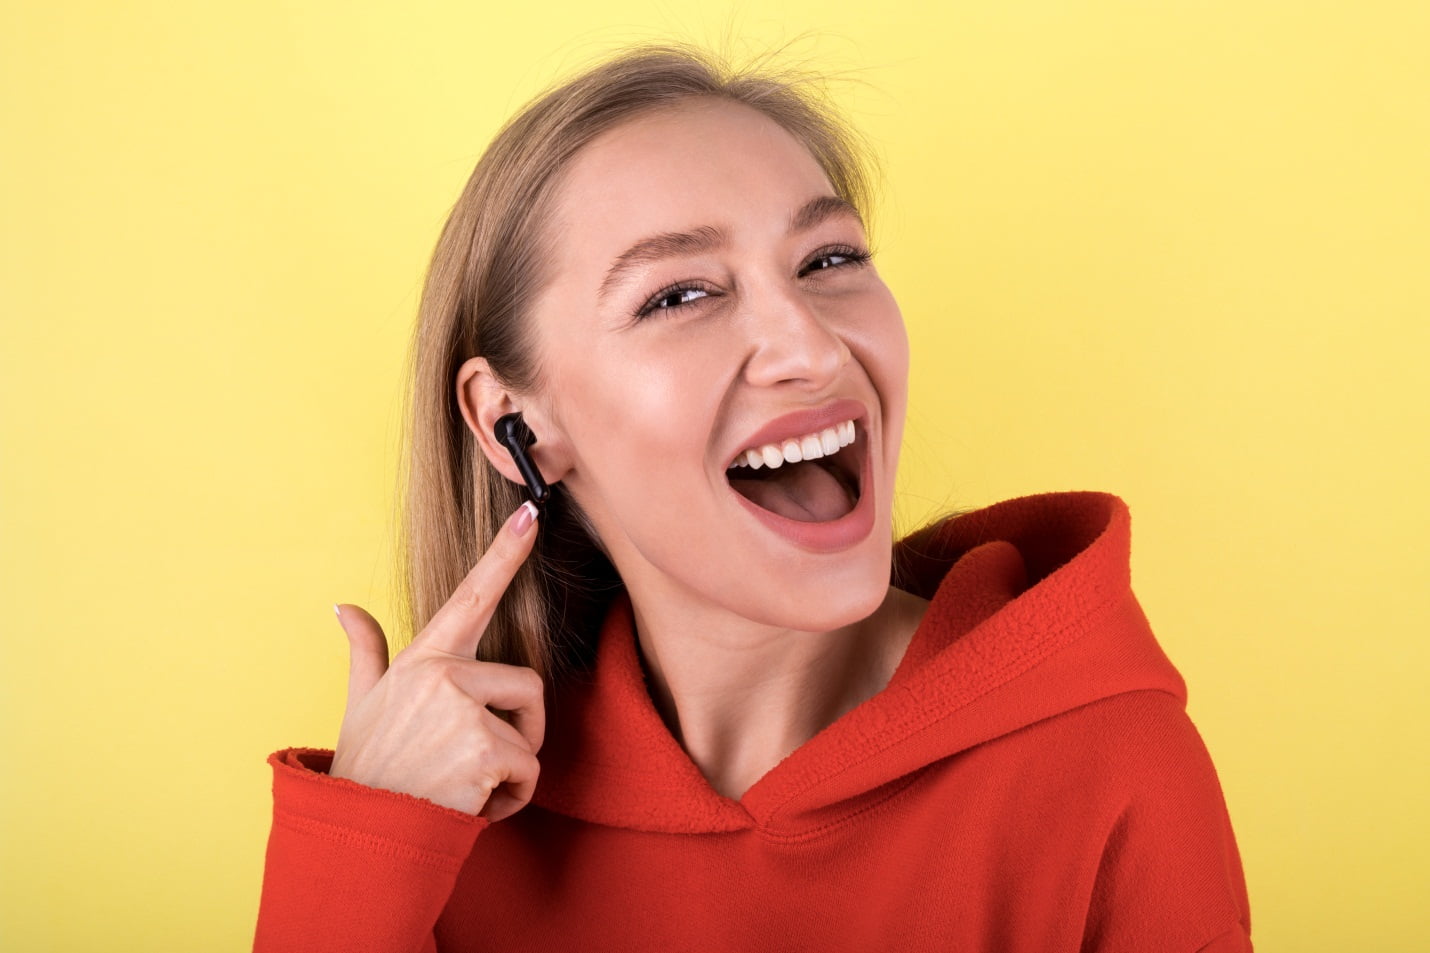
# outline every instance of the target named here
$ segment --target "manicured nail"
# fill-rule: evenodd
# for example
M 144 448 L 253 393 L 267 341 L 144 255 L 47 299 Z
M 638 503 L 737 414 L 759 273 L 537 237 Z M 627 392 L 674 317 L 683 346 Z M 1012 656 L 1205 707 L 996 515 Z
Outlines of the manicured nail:
M 341 612 L 337 604 L 334 604 L 333 607 L 334 611 L 337 616 L 340 626 L 343 625 Z
M 533 502 L 528 499 L 518 510 L 513 520 L 512 529 L 515 536 L 524 536 L 537 519 L 537 508 Z

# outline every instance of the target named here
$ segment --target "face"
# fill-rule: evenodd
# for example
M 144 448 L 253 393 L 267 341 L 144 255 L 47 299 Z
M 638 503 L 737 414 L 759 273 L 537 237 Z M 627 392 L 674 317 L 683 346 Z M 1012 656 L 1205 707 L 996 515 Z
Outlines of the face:
M 857 213 L 839 199 L 813 156 L 783 128 L 752 108 L 721 101 L 700 101 L 625 123 L 586 146 L 563 176 L 552 221 L 553 275 L 533 306 L 541 389 L 528 397 L 549 435 L 538 432 L 537 461 L 571 493 L 590 518 L 639 607 L 643 600 L 673 600 L 686 607 L 728 611 L 758 623 L 811 631 L 832 629 L 866 617 L 883 601 L 889 582 L 893 485 L 906 405 L 907 339 L 898 306 L 867 256 L 867 239 Z

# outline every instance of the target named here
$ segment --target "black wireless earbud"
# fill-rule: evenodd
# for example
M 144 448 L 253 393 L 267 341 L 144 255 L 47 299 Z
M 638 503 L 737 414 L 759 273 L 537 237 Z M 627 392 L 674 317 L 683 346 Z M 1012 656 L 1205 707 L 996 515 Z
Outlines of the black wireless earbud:
M 511 454 L 515 463 L 530 491 L 533 500 L 539 507 L 547 500 L 550 491 L 526 449 L 537 440 L 519 412 L 501 416 L 495 423 L 495 437 Z

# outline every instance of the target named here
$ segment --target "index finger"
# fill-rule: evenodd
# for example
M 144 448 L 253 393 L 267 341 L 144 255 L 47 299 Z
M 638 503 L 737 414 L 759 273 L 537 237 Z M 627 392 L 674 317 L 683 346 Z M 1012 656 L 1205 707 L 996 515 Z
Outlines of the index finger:
M 537 509 L 534 503 L 527 501 L 513 513 L 499 531 L 490 546 L 424 628 L 413 640 L 409 648 L 420 647 L 472 659 L 498 602 L 532 549 L 537 535 L 535 528 Z

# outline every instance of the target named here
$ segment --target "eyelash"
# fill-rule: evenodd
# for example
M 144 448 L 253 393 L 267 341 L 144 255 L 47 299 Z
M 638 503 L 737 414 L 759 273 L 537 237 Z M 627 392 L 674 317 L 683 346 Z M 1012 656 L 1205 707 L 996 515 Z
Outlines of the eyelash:
M 811 273 L 807 270 L 815 263 L 826 258 L 839 257 L 847 260 L 842 263 L 828 266 L 815 271 L 826 271 L 849 267 L 857 267 L 865 265 L 871 261 L 872 257 L 871 253 L 848 246 L 835 246 L 819 250 L 802 266 L 799 273 L 801 277 Z M 707 291 L 704 287 L 688 282 L 678 282 L 662 289 L 645 301 L 632 316 L 638 319 L 644 319 L 657 311 L 674 311 L 694 302 L 681 302 L 663 307 L 657 307 L 662 300 L 690 291 Z

